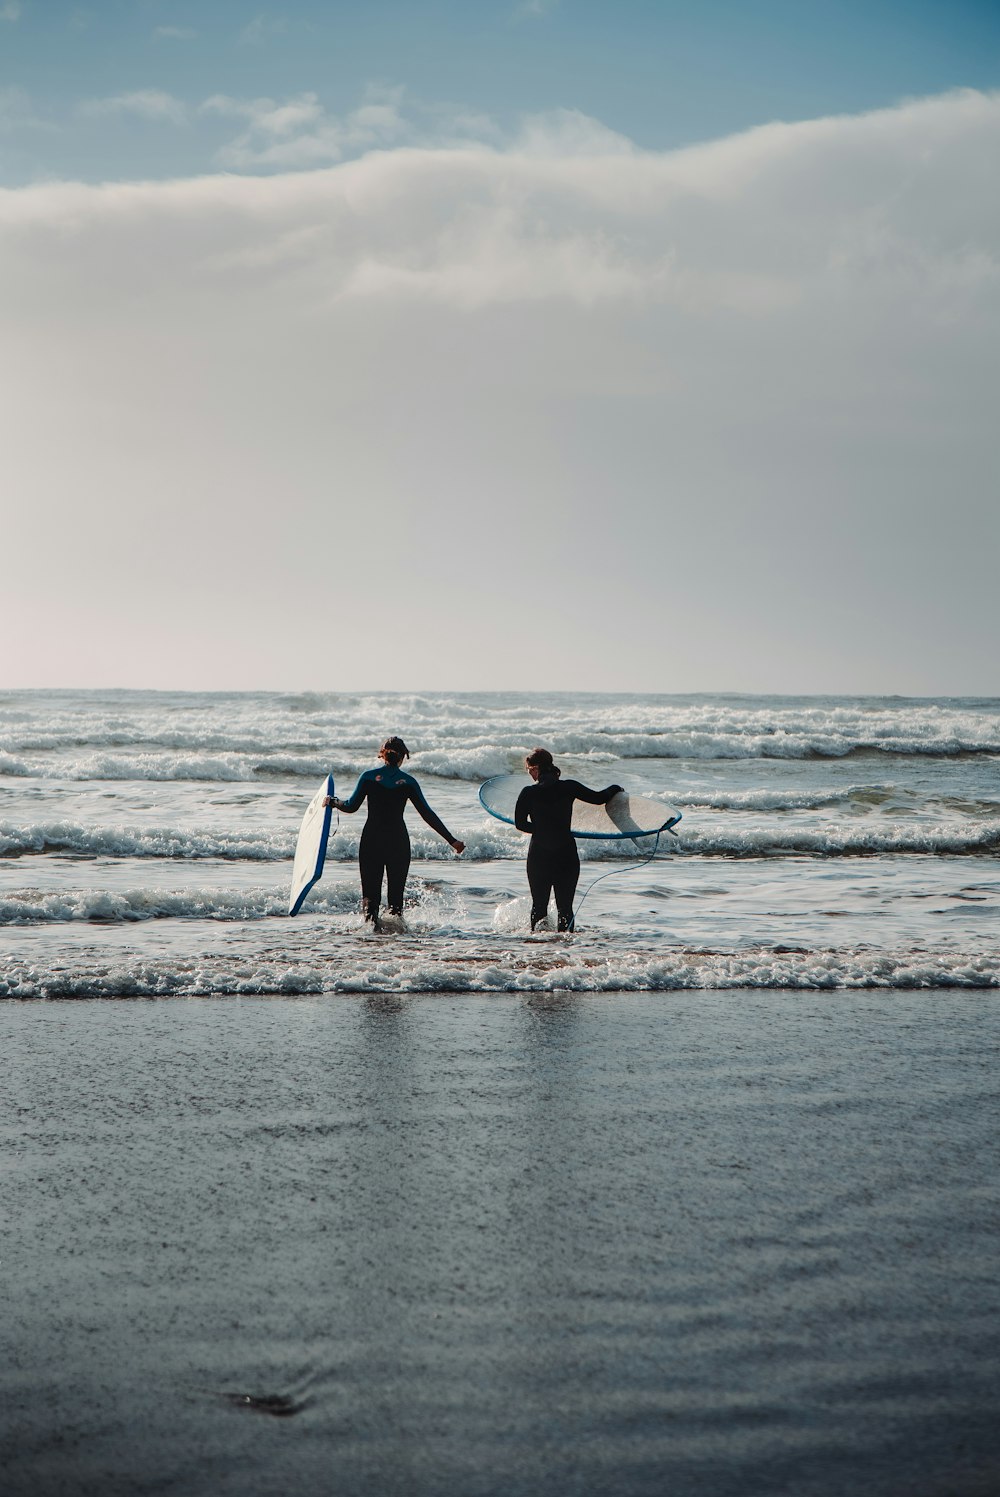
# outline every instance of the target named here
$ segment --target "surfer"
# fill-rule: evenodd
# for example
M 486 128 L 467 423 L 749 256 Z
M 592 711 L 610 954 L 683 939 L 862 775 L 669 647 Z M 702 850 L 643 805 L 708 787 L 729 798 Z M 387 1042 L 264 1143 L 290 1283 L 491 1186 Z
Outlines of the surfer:
M 466 845 L 452 836 L 444 824 L 429 806 L 416 779 L 401 770 L 400 765 L 410 754 L 402 738 L 394 736 L 386 739 L 378 753 L 384 767 L 363 772 L 352 795 L 345 801 L 333 795 L 323 802 L 351 815 L 367 800 L 368 812 L 360 842 L 359 857 L 363 916 L 378 929 L 383 877 L 387 880 L 387 910 L 391 915 L 401 916 L 411 853 L 404 813 L 407 801 L 412 803 L 426 823 L 460 855 Z
M 558 915 L 558 930 L 573 930 L 573 903 L 580 872 L 579 853 L 570 829 L 574 800 L 579 799 L 591 804 L 606 804 L 623 788 L 617 784 L 600 791 L 592 790 L 576 780 L 561 780 L 561 771 L 554 763 L 550 751 L 536 747 L 526 758 L 525 767 L 534 784 L 523 789 L 517 799 L 514 816 L 516 828 L 531 835 L 527 857 L 527 875 L 532 899 L 531 930 L 546 918 L 550 895 L 554 889 Z

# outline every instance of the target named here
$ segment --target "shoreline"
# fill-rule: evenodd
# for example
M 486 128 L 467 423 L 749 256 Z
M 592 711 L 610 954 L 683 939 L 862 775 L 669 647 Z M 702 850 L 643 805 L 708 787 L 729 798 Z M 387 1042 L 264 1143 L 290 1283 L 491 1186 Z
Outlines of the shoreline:
M 259 955 L 122 956 L 117 960 L 87 954 L 61 962 L 21 960 L 0 964 L 0 1002 L 75 1001 L 313 996 L 346 997 L 374 994 L 409 996 L 512 996 L 554 992 L 597 996 L 726 991 L 850 994 L 888 992 L 989 992 L 1000 988 L 1000 954 L 905 949 L 894 951 L 869 947 L 814 949 L 780 945 L 725 950 L 687 949 L 665 945 L 612 953 L 578 936 L 573 945 L 552 935 L 524 941 L 524 950 L 507 941 L 475 949 L 434 951 L 423 938 L 356 936 L 347 954 L 270 952 Z
M 277 1492 L 545 1494 L 811 1494 L 986 1493 L 1000 1477 L 1000 1438 L 995 1434 L 997 1177 L 986 1172 L 1000 1108 L 992 1058 L 1000 1040 L 1000 1010 L 976 992 L 801 993 L 718 989 L 696 993 L 523 993 L 205 998 L 186 1003 L 51 1000 L 0 1005 L 0 1030 L 14 1083 L 3 1117 L 8 1214 L 0 1243 L 11 1353 L 0 1372 L 1 1449 L 10 1497 L 148 1492 L 265 1497 Z

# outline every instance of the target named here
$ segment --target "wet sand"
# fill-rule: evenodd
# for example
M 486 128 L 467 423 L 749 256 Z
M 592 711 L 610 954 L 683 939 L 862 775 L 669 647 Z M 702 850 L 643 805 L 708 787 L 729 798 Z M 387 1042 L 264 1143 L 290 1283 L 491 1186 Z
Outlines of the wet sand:
M 1000 1490 L 997 1122 L 1000 1007 L 989 992 L 734 992 L 26 1001 L 0 1005 L 6 1098 L 0 1105 L 5 1348 L 0 1367 L 0 1462 L 8 1497 L 158 1492 L 188 1497 L 312 1494 L 677 1494 L 961 1497 Z

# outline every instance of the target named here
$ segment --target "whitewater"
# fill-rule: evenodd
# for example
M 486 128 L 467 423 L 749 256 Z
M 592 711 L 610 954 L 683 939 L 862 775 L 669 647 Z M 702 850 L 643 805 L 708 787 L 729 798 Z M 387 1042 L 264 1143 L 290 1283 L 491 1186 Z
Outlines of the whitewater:
M 1000 700 L 474 693 L 240 693 L 15 691 L 0 699 L 0 995 L 23 998 L 346 992 L 657 991 L 690 988 L 997 987 L 1000 983 Z M 578 931 L 570 938 L 528 931 L 523 837 L 481 810 L 476 793 L 482 779 L 521 770 L 524 753 L 538 744 L 551 748 L 564 772 L 597 787 L 616 782 L 682 810 L 681 835 L 653 844 L 584 844 Z M 375 937 L 360 920 L 356 855 L 363 817 L 341 816 L 331 839 L 326 874 L 295 921 L 286 917 L 289 874 L 299 820 L 320 779 L 329 771 L 346 794 L 388 733 L 401 733 L 429 802 L 468 847 L 461 860 L 414 815 L 405 933 Z

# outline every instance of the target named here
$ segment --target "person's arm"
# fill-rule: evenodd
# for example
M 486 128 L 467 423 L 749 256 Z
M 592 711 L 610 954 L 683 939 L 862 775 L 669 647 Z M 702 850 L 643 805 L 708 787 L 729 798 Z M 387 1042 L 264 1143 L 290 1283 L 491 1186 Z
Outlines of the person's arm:
M 428 804 L 416 780 L 408 776 L 408 784 L 409 798 L 424 821 L 448 843 L 458 855 L 464 851 L 465 844 L 453 837 L 445 825 Z
M 564 782 L 567 788 L 571 788 L 575 799 L 579 799 L 591 804 L 601 804 L 606 805 L 614 796 L 622 791 L 623 787 L 616 784 L 599 791 L 591 789 L 574 780 Z
M 532 834 L 534 829 L 531 820 L 528 808 L 530 804 L 529 786 L 520 792 L 515 806 L 514 817 L 514 823 L 517 829 L 528 834 Z
M 368 771 L 360 776 L 354 791 L 348 800 L 343 800 L 337 797 L 328 797 L 325 803 L 334 807 L 339 811 L 351 814 L 355 813 L 367 797 L 368 787 Z

